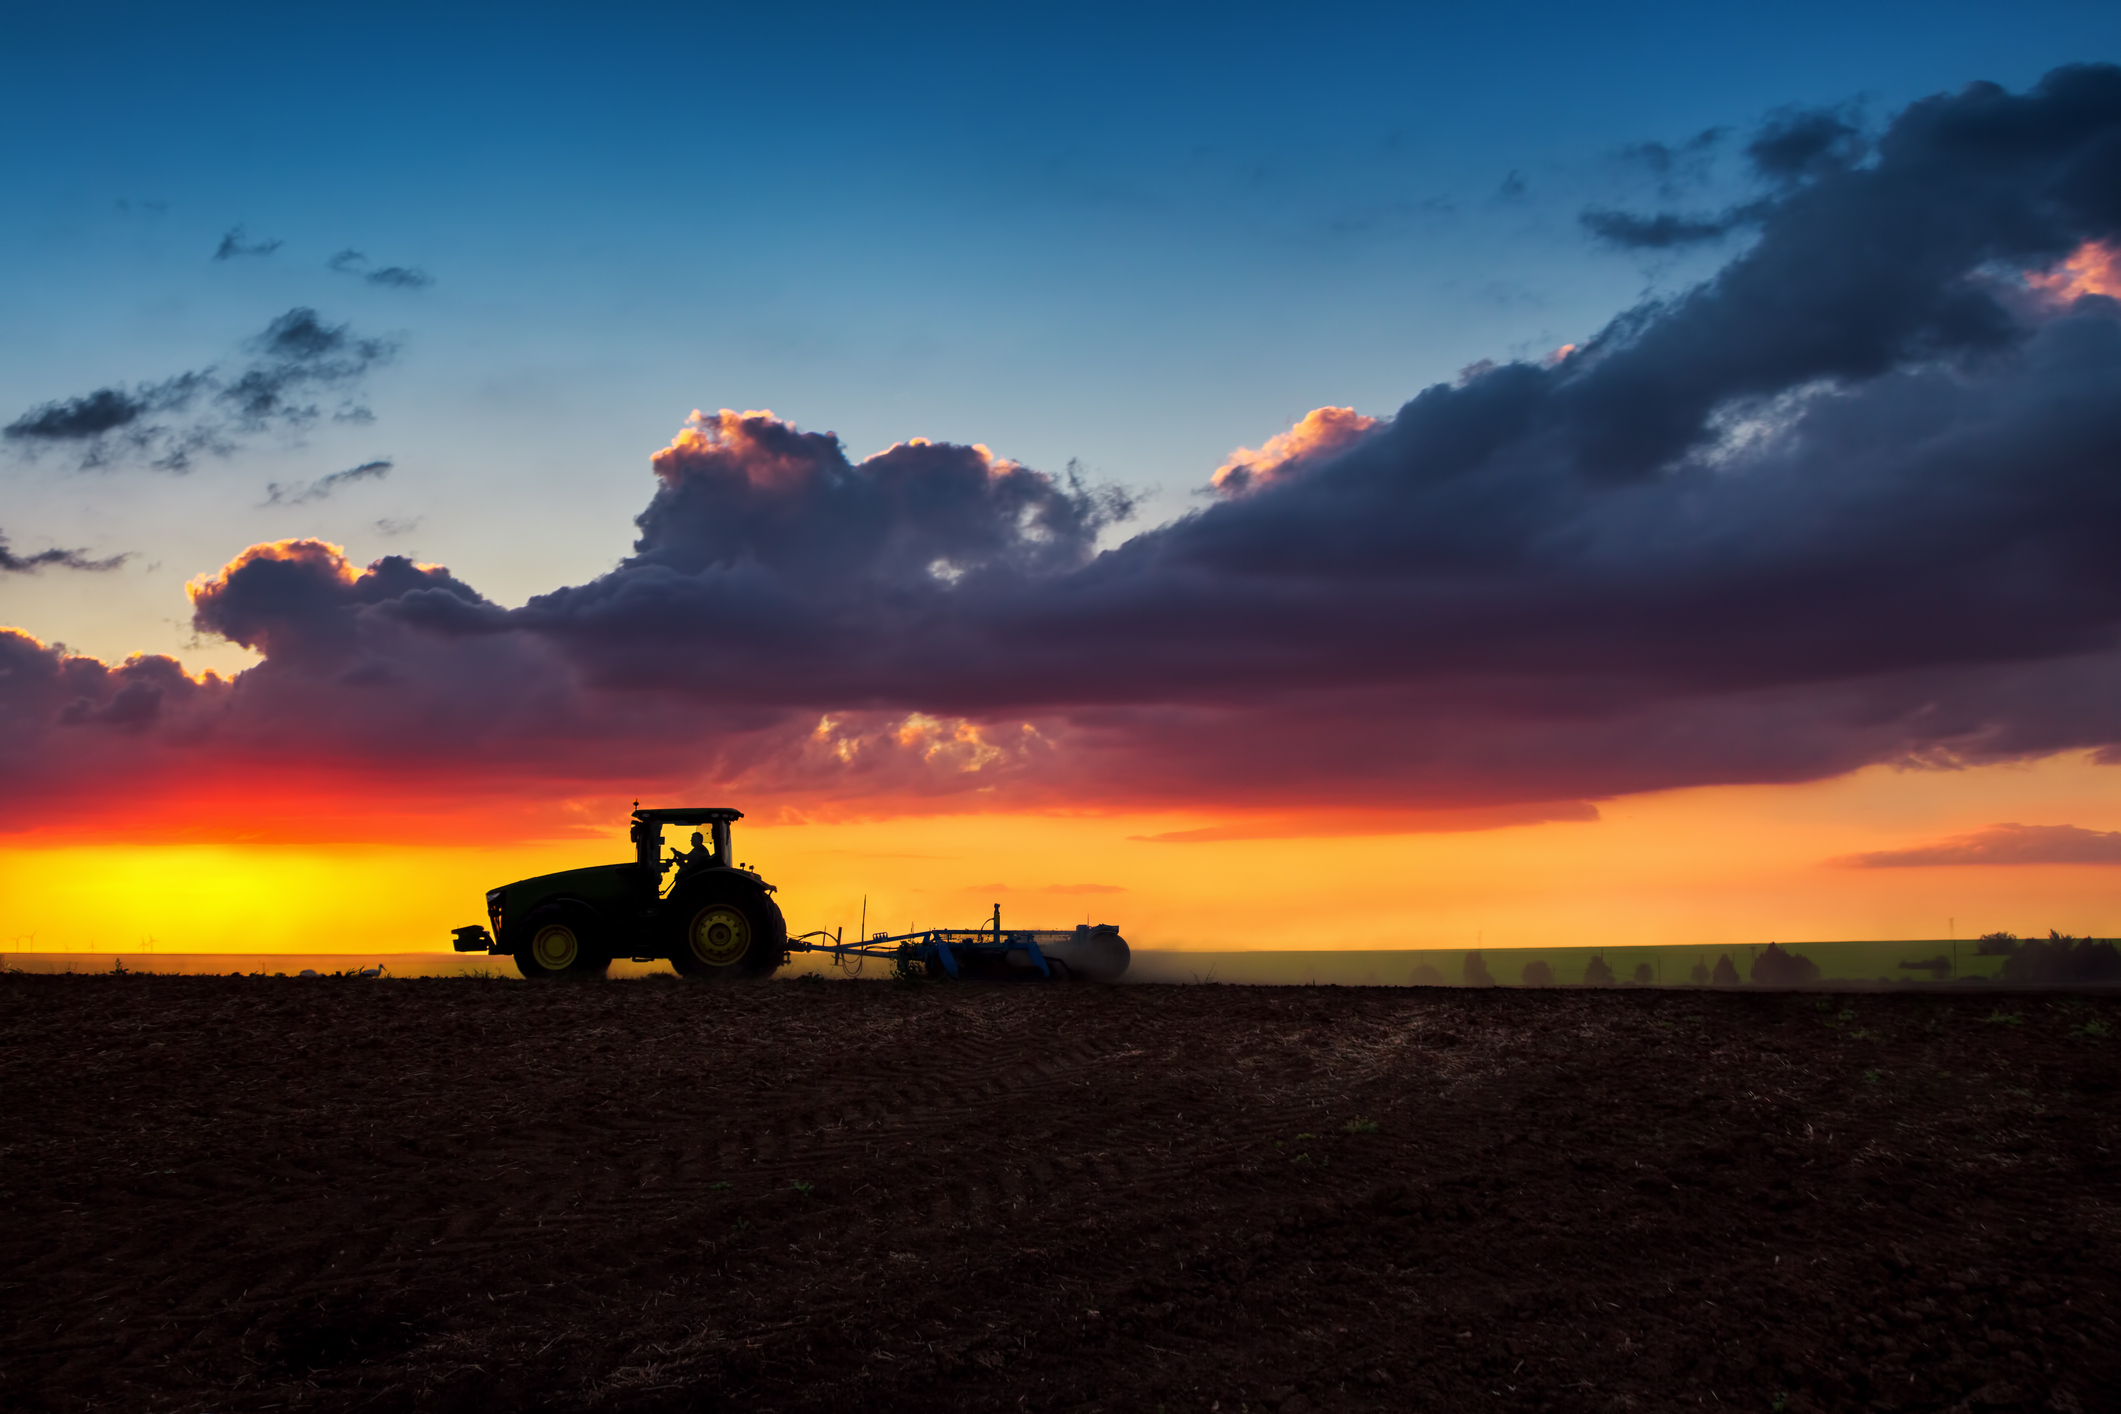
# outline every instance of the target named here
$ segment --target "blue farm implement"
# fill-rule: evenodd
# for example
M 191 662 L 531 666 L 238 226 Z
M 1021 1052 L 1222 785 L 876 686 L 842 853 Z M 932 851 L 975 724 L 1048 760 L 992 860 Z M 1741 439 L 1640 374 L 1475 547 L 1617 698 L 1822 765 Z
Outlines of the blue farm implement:
M 854 941 L 843 941 L 838 933 L 814 932 L 789 939 L 790 954 L 809 953 L 828 957 L 844 971 L 859 973 L 871 959 L 885 964 L 895 975 L 1018 981 L 1065 980 L 1117 981 L 1131 962 L 1128 945 L 1113 925 L 1081 925 L 1071 930 L 1031 929 L 1003 930 L 998 905 L 988 925 L 975 929 L 933 929 L 894 935 L 880 933 Z

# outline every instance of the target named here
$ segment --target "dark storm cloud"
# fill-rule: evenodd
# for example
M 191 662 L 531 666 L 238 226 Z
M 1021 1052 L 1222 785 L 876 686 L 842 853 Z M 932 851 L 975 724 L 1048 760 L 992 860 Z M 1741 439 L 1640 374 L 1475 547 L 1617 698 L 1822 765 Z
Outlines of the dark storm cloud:
M 700 416 L 662 453 L 633 554 L 608 574 L 504 610 L 443 571 L 392 558 L 361 572 L 313 541 L 254 552 L 196 590 L 197 625 L 263 652 L 206 722 L 231 751 L 261 740 L 359 761 L 486 762 L 497 781 L 655 769 L 781 800 L 1085 800 L 1422 813 L 1528 808 L 1566 819 L 1588 799 L 1673 786 L 1814 779 L 1878 762 L 1958 764 L 2085 749 L 2121 761 L 2121 305 L 2093 289 L 2027 282 L 2093 242 L 2121 239 L 2121 69 L 2060 69 L 2024 95 L 1983 84 L 1910 106 L 1858 163 L 1846 139 L 1789 118 L 1765 167 L 1786 180 L 1757 210 L 1758 238 L 1701 286 L 1630 310 L 1561 358 L 1484 366 L 1421 392 L 1383 422 L 1328 408 L 1226 468 L 1205 508 L 1105 549 L 1126 498 L 965 447 L 913 441 L 855 462 L 836 440 L 756 413 Z M 180 729 L 166 696 L 156 731 Z
M 239 225 L 226 232 L 212 258 L 218 262 L 248 256 L 267 256 L 279 249 L 283 242 L 276 238 L 251 241 L 247 239 L 244 227 Z
M 99 725 L 143 729 L 159 717 L 165 702 L 188 707 L 207 697 L 226 696 L 228 682 L 210 675 L 203 681 L 190 678 L 172 658 L 141 655 L 115 667 L 48 647 L 16 630 L 0 628 L 0 719 L 10 722 L 9 746 L 3 759 L 10 779 L 30 786 L 41 780 L 80 779 L 85 773 L 65 756 L 74 746 L 74 728 Z M 101 748 L 90 742 L 77 748 L 88 758 L 95 758 Z M 19 740 L 28 729 L 36 731 L 33 741 Z M 143 758 L 137 756 L 129 764 L 136 769 Z
M 2032 826 L 2008 822 L 1973 833 L 1910 848 L 1857 854 L 1835 862 L 1857 867 L 1878 868 L 1989 865 L 1995 866 L 2048 864 L 2121 866 L 2121 832 L 2102 832 L 2069 825 Z
M 196 581 L 192 587 L 195 627 L 276 658 L 337 665 L 364 645 L 362 622 L 365 610 L 386 605 L 390 618 L 455 629 L 480 627 L 480 616 L 498 613 L 494 606 L 440 567 L 418 565 L 401 557 L 387 557 L 357 576 L 347 570 L 335 549 L 314 540 L 294 540 L 254 548 L 211 579 Z
M 389 474 L 395 464 L 389 459 L 375 459 L 345 470 L 329 474 L 309 483 L 287 486 L 277 483 L 268 483 L 266 504 L 308 504 L 329 498 L 335 491 L 352 482 L 381 479 Z
M 394 355 L 395 345 L 385 340 L 359 337 L 346 325 L 327 325 L 313 309 L 298 307 L 277 318 L 245 346 L 252 358 L 229 376 L 212 367 L 132 388 L 109 387 L 35 406 L 4 427 L 4 437 L 25 450 L 66 447 L 83 468 L 103 468 L 134 458 L 166 471 L 188 471 L 199 455 L 231 453 L 241 439 L 271 431 L 296 432 L 324 416 L 318 397 L 339 396 L 334 420 L 371 421 L 367 409 L 348 399 L 368 373 Z
M 0 533 L 0 573 L 31 573 L 47 567 L 99 572 L 117 568 L 128 557 L 123 555 L 101 559 L 90 558 L 84 550 L 53 548 L 26 555 L 14 554 L 6 535 Z

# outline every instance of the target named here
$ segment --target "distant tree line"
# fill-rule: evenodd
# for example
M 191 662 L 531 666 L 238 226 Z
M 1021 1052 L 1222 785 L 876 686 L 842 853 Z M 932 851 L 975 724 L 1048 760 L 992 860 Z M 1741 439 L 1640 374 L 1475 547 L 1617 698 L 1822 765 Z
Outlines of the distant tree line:
M 1691 971 L 1691 980 L 1698 985 L 1734 986 L 1739 984 L 1740 976 L 1726 951 L 1721 954 L 1713 969 L 1704 963 L 1697 961 Z
M 1977 954 L 2006 957 L 1998 980 L 2051 985 L 2121 983 L 2121 951 L 2114 942 L 2072 937 L 2051 931 L 2047 939 L 2022 940 L 2007 932 L 1984 934 L 1978 941 Z M 1772 942 L 1752 958 L 1748 976 L 1753 984 L 1769 987 L 1804 986 L 1822 981 L 1821 969 L 1813 959 Z M 1694 985 L 1739 986 L 1741 975 L 1728 951 L 1721 953 L 1712 966 L 1696 960 L 1689 974 Z M 1461 965 L 1461 985 L 1476 987 L 1499 985 L 1478 949 L 1466 952 Z M 1581 985 L 1596 987 L 1618 986 L 1619 978 L 1602 954 L 1593 954 L 1586 963 Z M 1550 987 L 1560 981 L 1551 962 L 1536 958 L 1522 965 L 1521 980 L 1526 987 Z M 1939 979 L 1953 969 L 1949 956 L 1897 964 L 1906 971 L 1927 971 Z M 1425 963 L 1415 965 L 1408 981 L 1414 985 L 1445 985 L 1445 977 L 1432 965 Z M 1630 980 L 1639 986 L 1655 983 L 1656 971 L 1647 961 L 1634 967 Z
M 2010 982 L 2052 985 L 2091 984 L 2121 982 L 2121 953 L 2113 942 L 2071 937 L 2051 930 L 2047 939 L 2021 940 L 2008 932 L 1985 934 L 1979 941 L 1978 952 L 1983 955 L 2001 955 L 2006 958 L 1997 978 Z
M 1801 985 L 1820 980 L 1820 969 L 1814 961 L 1771 942 L 1765 950 L 1754 958 L 1750 970 L 1751 982 L 1767 986 L 1784 986 Z M 1735 986 L 1740 984 L 1741 977 L 1728 952 L 1721 953 L 1713 967 L 1697 961 L 1691 971 L 1691 980 L 1698 985 Z

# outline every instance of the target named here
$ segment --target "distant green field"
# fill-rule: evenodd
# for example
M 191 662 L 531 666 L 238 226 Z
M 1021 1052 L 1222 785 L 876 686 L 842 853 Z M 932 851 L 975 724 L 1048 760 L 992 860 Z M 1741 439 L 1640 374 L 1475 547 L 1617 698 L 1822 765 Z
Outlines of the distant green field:
M 1427 967 L 1445 984 L 1465 982 L 1465 950 L 1166 952 L 1137 949 L 1129 976 L 1134 981 L 1213 981 L 1235 983 L 1335 983 L 1343 985 L 1403 985 L 1427 978 L 1418 974 Z M 1626 948 L 1548 947 L 1479 950 L 1485 968 L 1496 984 L 1523 985 L 1526 966 L 1540 960 L 1549 965 L 1555 985 L 1582 985 L 1594 958 L 1602 958 L 1620 983 L 1635 981 L 1639 968 L 1648 968 L 1647 981 L 1654 985 L 1691 985 L 1695 968 L 1713 969 L 1719 957 L 1728 954 L 1742 981 L 1750 981 L 1752 961 L 1767 944 L 1721 947 L 1649 946 Z M 1972 940 L 1860 940 L 1784 943 L 1784 949 L 1817 962 L 1824 980 L 1842 981 L 1987 979 L 1996 976 L 2005 958 L 1977 955 Z M 1910 969 L 1900 964 L 1941 958 L 1948 963 L 1944 972 Z

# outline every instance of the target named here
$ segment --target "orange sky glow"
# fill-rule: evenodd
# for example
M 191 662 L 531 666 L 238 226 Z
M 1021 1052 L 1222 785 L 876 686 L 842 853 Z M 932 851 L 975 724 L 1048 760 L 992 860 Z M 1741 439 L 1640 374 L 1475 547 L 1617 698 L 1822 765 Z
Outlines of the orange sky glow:
M 866 895 L 871 929 L 971 925 L 1000 902 L 1006 920 L 1034 927 L 1116 922 L 1138 947 L 1195 950 L 1694 945 L 1799 939 L 1972 936 L 1991 929 L 2121 932 L 2121 866 L 2046 865 L 1865 869 L 1834 862 L 1848 855 L 1919 844 L 2018 818 L 2065 819 L 2100 830 L 2121 829 L 2110 768 L 2070 756 L 1966 771 L 1909 771 L 1878 767 L 1812 785 L 1673 790 L 1602 803 L 1596 819 L 1426 832 L 1201 839 L 1243 827 L 1186 814 L 953 814 L 820 822 L 748 820 L 738 826 L 738 854 L 774 881 L 793 930 L 857 927 Z M 593 795 L 536 811 L 442 814 L 450 828 L 389 840 L 402 820 L 373 816 L 331 842 L 313 819 L 287 836 L 227 830 L 241 815 L 233 806 L 189 840 L 159 824 L 143 839 L 22 838 L 0 852 L 0 889 L 11 902 L 9 951 L 394 953 L 446 947 L 449 927 L 479 920 L 483 890 L 517 876 L 623 858 L 625 798 Z M 114 836 L 136 823 L 123 815 L 106 823 Z
M 2069 301 L 2085 295 L 2096 295 L 2121 299 L 2121 248 L 2097 241 L 2087 241 L 2055 268 L 2027 277 L 2032 285 L 2058 301 Z

